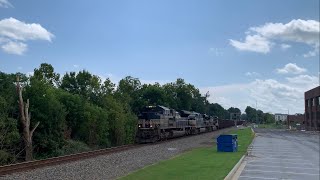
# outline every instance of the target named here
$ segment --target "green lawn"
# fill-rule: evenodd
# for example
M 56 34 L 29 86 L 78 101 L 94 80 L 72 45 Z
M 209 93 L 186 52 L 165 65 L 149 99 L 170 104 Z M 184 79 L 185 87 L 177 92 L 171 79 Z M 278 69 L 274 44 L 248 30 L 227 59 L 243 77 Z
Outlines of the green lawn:
M 247 148 L 251 142 L 253 138 L 252 132 L 250 128 L 248 128 L 241 130 L 234 130 L 229 133 L 238 134 L 238 152 L 232 153 L 225 153 L 217 152 L 216 147 L 206 148 L 201 148 L 190 151 L 169 160 L 163 161 L 156 164 L 147 167 L 121 178 L 123 180 L 154 180 L 175 179 L 179 179 L 183 180 L 188 179 L 210 179 L 210 180 L 214 179 L 219 180 L 224 178 L 239 160 L 246 152 Z

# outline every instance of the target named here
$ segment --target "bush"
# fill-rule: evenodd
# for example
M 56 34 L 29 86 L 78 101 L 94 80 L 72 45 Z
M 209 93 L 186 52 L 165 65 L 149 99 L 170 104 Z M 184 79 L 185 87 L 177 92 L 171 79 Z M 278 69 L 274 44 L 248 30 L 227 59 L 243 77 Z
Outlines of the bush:
M 11 163 L 14 161 L 15 161 L 15 157 L 9 153 L 4 150 L 0 150 L 0 164 L 1 166 L 4 165 Z
M 68 140 L 67 140 L 65 145 L 63 146 L 62 150 L 61 155 L 67 155 L 77 153 L 89 151 L 91 150 L 89 146 L 86 144 L 80 141 Z

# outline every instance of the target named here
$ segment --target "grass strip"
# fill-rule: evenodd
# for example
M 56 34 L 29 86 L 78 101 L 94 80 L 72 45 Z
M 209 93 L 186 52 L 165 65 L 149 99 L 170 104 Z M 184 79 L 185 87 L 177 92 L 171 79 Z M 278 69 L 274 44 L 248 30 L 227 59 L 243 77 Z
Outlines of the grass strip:
M 177 156 L 173 158 L 168 160 L 162 161 L 154 165 L 149 166 L 132 173 L 127 176 L 121 178 L 121 180 L 159 180 L 170 179 L 178 180 L 199 179 L 203 180 L 208 179 L 213 180 L 218 180 L 223 179 L 246 152 L 248 147 L 252 141 L 253 137 L 254 137 L 250 128 L 243 129 L 233 130 L 228 133 L 238 135 L 238 152 L 234 152 L 230 153 L 226 152 L 217 152 L 216 146 L 208 148 L 201 148 L 195 149 Z M 215 141 L 214 139 L 211 141 Z

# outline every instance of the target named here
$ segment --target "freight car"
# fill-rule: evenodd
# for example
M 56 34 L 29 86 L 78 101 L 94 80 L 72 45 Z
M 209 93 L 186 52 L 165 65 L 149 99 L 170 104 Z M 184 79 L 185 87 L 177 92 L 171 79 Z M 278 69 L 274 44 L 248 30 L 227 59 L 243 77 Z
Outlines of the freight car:
M 213 131 L 219 128 L 224 128 L 234 126 L 234 121 L 218 120 L 217 117 L 212 117 L 205 114 L 200 114 L 200 113 L 182 110 L 178 112 L 179 111 L 162 106 L 147 106 L 143 109 L 138 117 L 138 130 L 136 134 L 136 142 L 141 143 L 154 142 L 167 139 L 176 137 L 181 136 Z
M 219 127 L 218 125 L 219 129 L 221 129 L 231 127 L 237 125 L 242 125 L 246 122 L 242 120 L 237 120 L 223 119 L 219 119 L 218 121 Z

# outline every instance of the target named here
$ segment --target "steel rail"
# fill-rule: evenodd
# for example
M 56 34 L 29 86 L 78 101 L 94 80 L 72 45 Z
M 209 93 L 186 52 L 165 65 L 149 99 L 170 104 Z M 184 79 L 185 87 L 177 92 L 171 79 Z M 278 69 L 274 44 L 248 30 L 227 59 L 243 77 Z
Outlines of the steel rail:
M 58 164 L 70 162 L 84 159 L 94 157 L 101 155 L 104 155 L 123 151 L 135 148 L 140 147 L 143 145 L 132 144 L 131 145 L 127 145 L 97 150 L 79 153 L 62 156 L 55 157 L 41 160 L 37 160 L 19 163 L 2 166 L 0 166 L 0 176 L 19 172 L 24 171 L 26 171 L 42 167 L 56 165 Z

